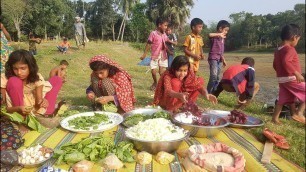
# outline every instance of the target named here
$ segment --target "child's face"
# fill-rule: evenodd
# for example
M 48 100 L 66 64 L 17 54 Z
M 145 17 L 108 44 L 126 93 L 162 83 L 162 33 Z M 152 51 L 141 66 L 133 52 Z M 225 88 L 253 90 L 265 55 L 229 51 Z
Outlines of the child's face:
M 108 77 L 109 73 L 109 69 L 104 69 L 100 70 L 94 71 L 95 75 L 100 79 L 103 79 Z
M 61 69 L 63 70 L 67 69 L 67 65 L 61 65 Z
M 27 64 L 20 62 L 16 62 L 18 63 L 13 64 L 13 71 L 16 76 L 20 79 L 23 80 L 27 79 L 27 77 L 28 77 L 30 73 L 29 68 Z
M 166 33 L 168 35 L 172 33 L 172 30 L 169 28 L 167 28 Z
M 167 29 L 168 25 L 168 22 L 165 22 L 161 24 L 160 23 L 158 27 L 160 32 L 164 33 Z
M 200 34 L 203 28 L 203 25 L 201 24 L 197 24 L 199 25 L 196 25 L 192 27 L 192 31 L 197 34 Z
M 175 71 L 175 75 L 178 79 L 182 80 L 187 76 L 188 72 L 188 65 L 184 65 L 183 67 L 182 65 L 179 69 Z
M 298 43 L 300 39 L 300 36 L 296 36 L 296 35 L 292 38 L 291 45 L 291 46 L 295 47 Z
M 224 27 L 226 28 L 219 28 L 218 32 L 220 33 L 224 33 L 222 34 L 227 35 L 228 31 L 229 31 L 229 27 Z

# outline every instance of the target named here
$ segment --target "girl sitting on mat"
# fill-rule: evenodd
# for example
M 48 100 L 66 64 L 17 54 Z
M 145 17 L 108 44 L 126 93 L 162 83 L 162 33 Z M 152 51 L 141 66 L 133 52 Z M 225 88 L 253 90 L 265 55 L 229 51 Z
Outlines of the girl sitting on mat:
M 94 103 L 94 110 L 100 110 L 101 104 L 104 105 L 110 103 L 114 104 L 117 108 L 119 113 L 126 112 L 133 110 L 134 108 L 135 97 L 130 75 L 120 66 L 115 62 L 110 59 L 104 55 L 97 55 L 90 60 L 89 65 L 93 71 L 91 75 L 91 84 L 86 90 L 87 97 L 90 101 Z
M 154 100 L 154 104 L 160 106 L 165 109 L 169 111 L 176 112 L 179 108 L 183 106 L 184 103 L 191 102 L 196 102 L 197 98 L 199 94 L 203 95 L 206 99 L 210 101 L 214 104 L 217 103 L 217 98 L 213 95 L 208 93 L 204 86 L 204 82 L 203 78 L 197 77 L 190 66 L 189 59 L 184 56 L 177 56 L 173 61 L 171 67 L 163 74 L 159 80 L 155 93 Z
M 25 50 L 16 50 L 10 54 L 9 58 L 5 66 L 5 74 L 1 74 L 1 93 L 3 97 L 3 102 L 6 102 L 7 112 L 12 113 L 17 112 L 25 116 L 32 112 L 34 114 L 35 114 L 40 122 L 47 127 L 52 128 L 53 124 L 51 125 L 55 121 L 54 126 L 60 124 L 49 117 L 54 117 L 60 107 L 60 103 L 56 110 L 56 101 L 58 93 L 62 86 L 62 77 L 54 76 L 49 79 L 49 81 L 45 81 L 41 74 L 38 71 L 38 67 L 35 59 L 29 51 Z

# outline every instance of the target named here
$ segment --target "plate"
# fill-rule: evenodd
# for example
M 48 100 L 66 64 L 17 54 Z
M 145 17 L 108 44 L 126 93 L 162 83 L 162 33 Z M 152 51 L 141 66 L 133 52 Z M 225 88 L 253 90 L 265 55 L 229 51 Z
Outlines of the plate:
M 247 122 L 244 124 L 237 124 L 229 122 L 229 127 L 238 128 L 248 128 L 259 127 L 264 125 L 264 122 L 260 119 L 255 117 L 249 116 L 247 114 Z M 212 115 L 217 115 L 219 116 L 227 119 L 227 117 L 230 113 L 230 111 L 216 110 L 212 110 L 205 112 Z
M 140 109 L 136 109 L 128 112 L 124 114 L 123 115 L 124 121 L 127 117 L 132 116 L 136 114 L 152 115 L 156 112 L 162 111 L 167 113 L 170 114 L 171 117 L 172 113 L 168 111 L 158 108 L 138 108 Z M 123 123 L 121 124 L 124 125 L 126 127 L 130 127 L 132 126 L 128 126 Z
M 118 125 L 123 121 L 123 117 L 119 114 L 117 113 L 100 111 L 97 111 L 93 112 L 86 112 L 77 114 L 64 118 L 60 123 L 61 126 L 65 129 L 73 132 L 82 133 L 95 133 L 104 131 L 112 128 Z M 78 117 L 87 116 L 93 116 L 94 114 L 95 113 L 104 114 L 108 116 L 110 121 L 112 121 L 112 123 L 106 123 L 108 124 L 103 123 L 99 124 L 97 129 L 93 129 L 92 127 L 88 130 L 76 129 L 70 126 L 68 122 L 73 119 Z
M 25 168 L 31 168 L 38 167 L 42 165 L 47 161 L 53 157 L 54 152 L 52 148 L 47 147 L 43 146 L 44 147 L 50 150 L 51 151 L 53 152 L 50 153 L 50 157 L 45 159 L 42 161 L 37 162 L 32 164 L 27 164 L 19 163 L 19 165 L 23 166 Z M 19 157 L 20 153 L 20 151 L 18 154 Z

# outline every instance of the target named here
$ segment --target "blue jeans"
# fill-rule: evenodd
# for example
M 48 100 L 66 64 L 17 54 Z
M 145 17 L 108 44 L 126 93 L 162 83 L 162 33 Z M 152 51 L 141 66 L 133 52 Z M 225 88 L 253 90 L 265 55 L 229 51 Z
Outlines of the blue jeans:
M 222 62 L 221 60 L 208 60 L 208 61 L 210 68 L 210 76 L 209 81 L 207 87 L 208 94 L 209 93 L 211 93 L 217 89 L 218 84 L 220 80 L 220 78 Z
M 65 52 L 69 49 L 66 47 L 57 46 L 57 48 L 58 48 L 60 52 Z
M 168 55 L 168 68 L 170 68 L 173 60 L 174 59 L 174 55 Z

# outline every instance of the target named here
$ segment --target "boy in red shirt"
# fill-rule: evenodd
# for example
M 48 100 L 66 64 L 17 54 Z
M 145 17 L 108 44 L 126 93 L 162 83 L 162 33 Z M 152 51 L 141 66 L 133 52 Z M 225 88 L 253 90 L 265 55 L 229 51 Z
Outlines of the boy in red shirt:
M 236 92 L 237 96 L 239 97 L 238 101 L 238 105 L 236 107 L 237 109 L 246 107 L 257 93 L 259 90 L 259 85 L 255 80 L 255 74 L 254 63 L 255 65 L 254 59 L 250 57 L 247 57 L 243 59 L 241 64 L 237 65 L 230 66 L 223 74 L 222 80 L 220 82 L 217 88 L 213 93 L 216 97 L 218 97 L 220 93 L 224 90 L 228 92 Z
M 294 47 L 296 46 L 300 38 L 301 34 L 300 30 L 298 26 L 294 24 L 290 24 L 283 27 L 281 33 L 282 45 L 275 50 L 274 57 L 273 66 L 275 70 L 278 79 L 279 87 L 279 100 L 275 108 L 274 115 L 273 113 L 272 121 L 277 124 L 280 124 L 279 117 L 281 111 L 284 104 L 290 104 L 290 107 L 294 107 L 295 100 L 299 100 L 300 104 L 297 111 L 296 111 L 295 107 L 291 109 L 292 113 L 292 119 L 305 124 L 305 116 L 303 115 L 305 108 L 305 82 L 304 78 L 301 74 L 301 69 L 299 60 L 298 55 Z
M 68 42 L 67 38 L 64 38 L 62 43 L 57 46 L 58 49 L 61 53 L 62 51 L 62 55 L 63 54 L 67 53 L 69 47 L 70 49 L 71 46 L 69 42 Z

